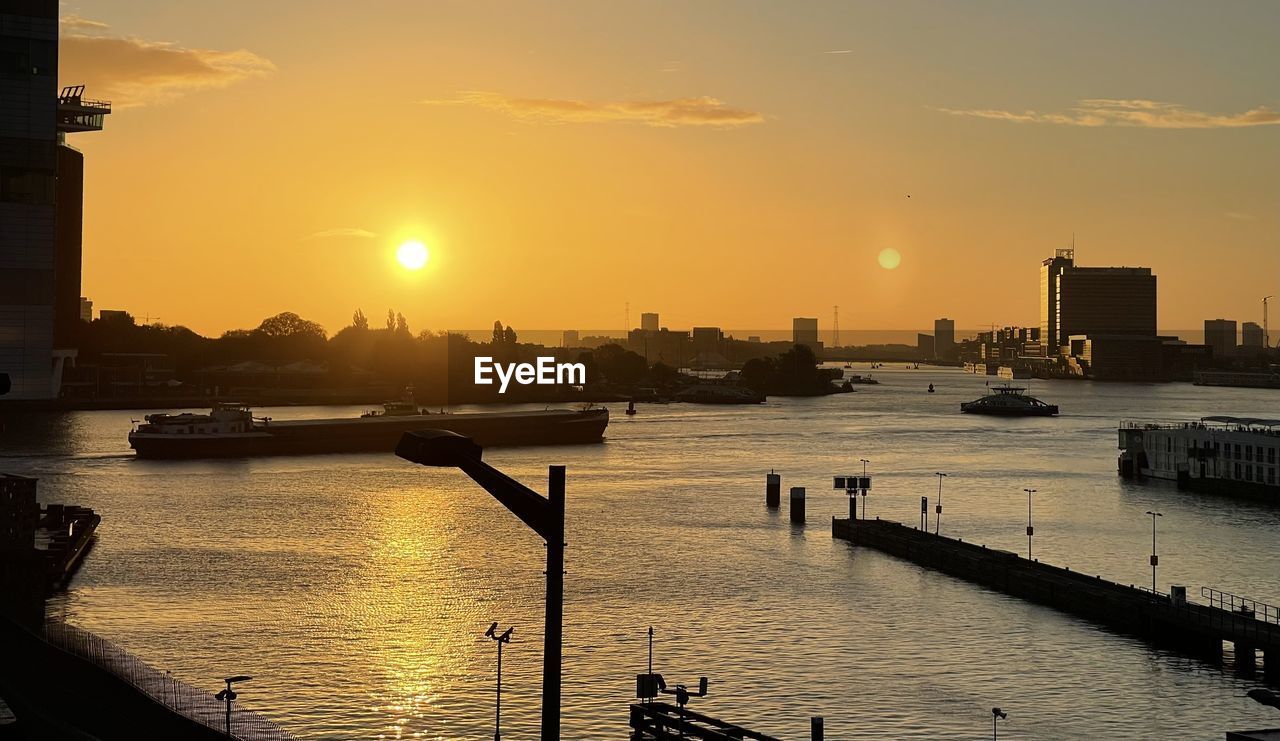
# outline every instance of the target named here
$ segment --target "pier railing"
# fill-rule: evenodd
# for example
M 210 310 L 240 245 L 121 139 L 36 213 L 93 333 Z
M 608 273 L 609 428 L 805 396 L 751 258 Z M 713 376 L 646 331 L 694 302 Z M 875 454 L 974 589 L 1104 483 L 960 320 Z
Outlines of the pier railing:
M 774 737 L 753 731 L 722 720 L 663 702 L 631 704 L 630 726 L 633 732 L 631 738 L 635 741 L 663 741 L 681 739 L 704 741 L 736 741 L 744 739 L 754 741 L 780 741 Z
M 226 705 L 207 691 L 199 689 L 155 668 L 110 641 L 77 627 L 58 620 L 48 620 L 45 625 L 45 639 L 50 644 L 99 666 L 172 711 L 219 732 L 226 728 Z M 294 737 L 276 723 L 233 702 L 231 721 L 232 738 L 242 741 L 294 741 Z
M 1208 600 L 1208 605 L 1239 615 L 1250 617 L 1265 622 L 1280 625 L 1280 607 L 1261 602 L 1248 598 L 1221 591 L 1210 587 L 1201 587 L 1201 596 Z

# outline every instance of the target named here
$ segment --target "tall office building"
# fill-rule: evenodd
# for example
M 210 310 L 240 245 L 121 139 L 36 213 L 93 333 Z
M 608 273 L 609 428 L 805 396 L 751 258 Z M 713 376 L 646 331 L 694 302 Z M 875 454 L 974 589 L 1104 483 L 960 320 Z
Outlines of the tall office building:
M 934 357 L 943 358 L 952 352 L 955 346 L 955 328 L 954 321 L 947 318 L 935 319 L 934 326 Z
M 659 314 L 655 312 L 647 312 L 641 314 L 641 329 L 647 332 L 659 332 Z
M 49 398 L 52 394 L 55 215 L 54 201 L 57 161 L 57 0 L 12 0 L 0 5 L 0 371 L 10 374 L 12 385 L 10 398 Z
M 793 344 L 804 344 L 816 349 L 818 345 L 818 320 L 815 318 L 793 318 Z
M 1264 347 L 1264 335 L 1262 326 L 1254 322 L 1246 322 L 1241 325 L 1241 346 L 1252 351 L 1257 351 Z
M 1075 267 L 1073 250 L 1058 250 L 1054 257 L 1044 261 L 1041 268 L 1040 341 L 1046 355 L 1056 356 L 1072 335 L 1156 336 L 1157 280 L 1149 268 L 1112 267 Z
M 1204 321 L 1205 344 L 1212 348 L 1214 357 L 1229 357 L 1235 354 L 1237 342 L 1237 324 L 1236 320 L 1214 319 Z
M 74 343 L 80 316 L 81 220 L 83 159 L 79 152 L 65 144 L 65 133 L 100 130 L 110 104 L 82 99 L 83 87 L 66 88 L 60 96 L 57 88 L 58 0 L 7 0 L 0 8 L 0 372 L 8 373 L 12 382 L 11 398 L 52 398 L 58 394 L 63 363 L 75 356 Z

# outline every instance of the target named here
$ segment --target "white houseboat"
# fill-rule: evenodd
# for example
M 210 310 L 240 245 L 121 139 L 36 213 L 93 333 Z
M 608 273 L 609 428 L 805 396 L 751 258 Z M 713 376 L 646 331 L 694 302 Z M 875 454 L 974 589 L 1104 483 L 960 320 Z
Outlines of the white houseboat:
M 1119 429 L 1119 474 L 1126 478 L 1156 478 L 1177 481 L 1180 487 L 1200 491 L 1280 500 L 1280 420 L 1221 416 L 1208 416 L 1197 422 L 1175 423 L 1146 423 L 1124 422 Z

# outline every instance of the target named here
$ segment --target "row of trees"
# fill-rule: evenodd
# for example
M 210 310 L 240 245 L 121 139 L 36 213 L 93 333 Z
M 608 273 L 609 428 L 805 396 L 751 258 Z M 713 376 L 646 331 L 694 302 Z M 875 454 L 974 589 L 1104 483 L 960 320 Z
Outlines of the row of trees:
M 490 356 L 501 362 L 533 362 L 538 356 L 558 355 L 561 361 L 572 360 L 586 364 L 588 386 L 623 391 L 645 383 L 661 386 L 677 382 L 677 371 L 659 363 L 650 369 L 642 356 L 614 344 L 565 358 L 561 349 L 520 343 L 515 329 L 496 321 L 490 343 L 476 343 L 463 334 L 425 331 L 413 334 L 404 315 L 388 309 L 384 327 L 373 328 L 363 311 L 356 310 L 350 324 L 329 337 L 321 325 L 289 311 L 266 318 L 256 328 L 227 331 L 217 338 L 207 338 L 181 326 L 138 325 L 130 318 L 99 319 L 84 327 L 80 345 L 82 358 L 89 361 L 102 353 L 161 353 L 171 358 L 180 380 L 192 379 L 202 369 L 252 361 L 278 366 L 303 361 L 327 364 L 336 384 L 367 371 L 376 383 L 392 386 L 413 385 L 427 399 L 432 389 L 447 388 L 451 394 L 489 392 L 474 386 L 474 357 Z

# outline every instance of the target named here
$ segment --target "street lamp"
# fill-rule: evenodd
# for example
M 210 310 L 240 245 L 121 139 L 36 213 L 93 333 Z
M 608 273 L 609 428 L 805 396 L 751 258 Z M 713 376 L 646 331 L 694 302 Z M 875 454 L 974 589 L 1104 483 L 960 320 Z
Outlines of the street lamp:
M 497 643 L 497 667 L 495 711 L 495 728 L 494 741 L 500 741 L 501 680 L 502 676 L 502 652 L 504 644 L 510 643 L 514 627 L 510 627 L 500 635 L 495 634 L 499 623 L 493 622 L 485 634 Z
M 943 479 L 948 476 L 946 473 L 938 472 L 934 474 L 938 477 L 938 496 L 935 510 L 936 514 L 935 523 L 935 535 L 939 535 L 941 514 L 943 510 L 942 505 L 942 489 Z
M 1150 558 L 1150 563 L 1152 571 L 1152 592 L 1157 594 L 1157 580 L 1156 575 L 1158 563 L 1158 558 L 1156 546 L 1156 518 L 1163 516 L 1161 512 L 1147 511 L 1146 514 L 1152 516 L 1152 550 Z
M 225 728 L 226 734 L 229 738 L 233 738 L 231 728 L 232 703 L 237 697 L 237 693 L 234 692 L 232 688 L 233 683 L 248 681 L 253 678 L 244 674 L 231 677 L 225 678 L 226 688 L 218 692 L 214 697 L 218 700 L 225 701 Z
M 1037 490 L 1024 487 L 1023 491 L 1027 493 L 1028 503 L 1028 518 L 1026 532 L 1028 540 L 1028 560 L 1032 560 L 1032 538 L 1034 531 L 1032 524 L 1032 496 Z
M 995 741 L 998 737 L 998 731 L 997 724 L 998 720 L 1007 719 L 1007 713 L 998 707 L 992 707 L 993 721 L 993 741 Z
M 867 477 L 867 467 L 870 461 L 866 459 L 859 459 L 863 466 L 862 479 L 860 483 L 869 484 L 869 480 Z M 863 520 L 866 520 L 866 507 L 867 487 L 863 486 L 861 489 Z
M 394 452 L 401 458 L 426 466 L 459 468 L 535 532 L 545 540 L 547 552 L 541 738 L 545 741 L 554 741 L 560 737 L 560 709 L 563 628 L 565 466 L 549 466 L 548 494 L 545 498 L 481 460 L 482 448 L 469 438 L 446 430 L 425 430 L 404 433 Z

